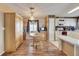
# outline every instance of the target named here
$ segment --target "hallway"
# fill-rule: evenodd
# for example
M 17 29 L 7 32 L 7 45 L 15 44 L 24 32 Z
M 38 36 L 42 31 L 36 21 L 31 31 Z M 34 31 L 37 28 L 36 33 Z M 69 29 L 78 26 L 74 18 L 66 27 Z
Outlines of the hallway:
M 44 44 L 43 49 L 38 49 L 40 48 L 36 49 L 34 48 L 33 45 L 33 38 L 29 37 L 27 37 L 26 41 L 25 39 L 22 45 L 18 48 L 16 52 L 11 53 L 7 54 L 4 54 L 4 56 L 65 56 L 65 54 L 57 49 L 55 46 L 48 42 L 44 42 Z

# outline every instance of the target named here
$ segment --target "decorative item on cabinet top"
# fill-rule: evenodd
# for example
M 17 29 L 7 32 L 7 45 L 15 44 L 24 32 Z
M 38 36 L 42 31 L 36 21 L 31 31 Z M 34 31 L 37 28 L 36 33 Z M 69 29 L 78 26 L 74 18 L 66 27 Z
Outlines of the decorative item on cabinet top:
M 61 21 L 65 21 L 62 19 L 58 20 Z

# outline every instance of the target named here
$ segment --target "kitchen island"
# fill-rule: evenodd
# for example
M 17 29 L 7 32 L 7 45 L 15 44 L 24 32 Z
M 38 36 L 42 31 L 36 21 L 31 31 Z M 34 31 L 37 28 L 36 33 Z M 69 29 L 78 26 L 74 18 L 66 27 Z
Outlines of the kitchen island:
M 68 36 L 64 35 L 57 35 L 57 38 L 59 38 L 59 45 L 61 49 L 66 55 L 71 56 L 79 56 L 79 34 L 76 32 L 74 32 L 67 35 Z

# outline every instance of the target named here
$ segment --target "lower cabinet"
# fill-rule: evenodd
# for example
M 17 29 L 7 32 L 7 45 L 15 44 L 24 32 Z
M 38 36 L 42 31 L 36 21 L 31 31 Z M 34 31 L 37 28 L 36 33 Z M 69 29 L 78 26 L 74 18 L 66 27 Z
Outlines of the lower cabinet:
M 65 54 L 69 56 L 74 56 L 74 45 L 71 44 L 67 42 L 63 41 L 62 42 L 62 49 Z

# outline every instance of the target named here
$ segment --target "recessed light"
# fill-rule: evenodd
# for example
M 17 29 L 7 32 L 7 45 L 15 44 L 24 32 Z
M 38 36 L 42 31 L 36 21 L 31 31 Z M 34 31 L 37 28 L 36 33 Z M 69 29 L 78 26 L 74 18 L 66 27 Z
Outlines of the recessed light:
M 68 14 L 72 13 L 78 10 L 79 8 L 79 6 L 77 6 L 77 7 L 68 12 Z

